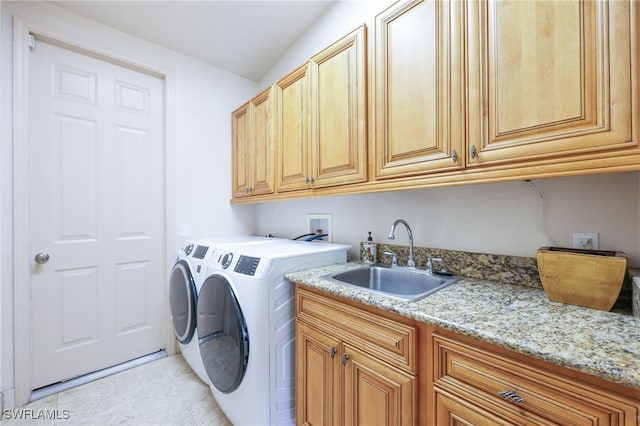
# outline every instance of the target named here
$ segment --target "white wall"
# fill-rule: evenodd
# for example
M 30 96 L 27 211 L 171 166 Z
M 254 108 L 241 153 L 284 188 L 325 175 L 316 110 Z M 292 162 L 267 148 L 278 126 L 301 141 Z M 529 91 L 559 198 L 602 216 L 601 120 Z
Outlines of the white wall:
M 189 224 L 191 237 L 239 235 L 252 234 L 255 230 L 255 208 L 251 206 L 230 206 L 231 188 L 230 180 L 231 112 L 259 91 L 256 83 L 236 76 L 201 62 L 110 29 L 43 2 L 11 2 L 1 1 L 0 55 L 2 59 L 0 68 L 0 310 L 0 391 L 7 395 L 13 386 L 13 313 L 12 168 L 12 48 L 13 14 L 17 15 L 31 26 L 51 29 L 69 39 L 164 72 L 168 75 L 170 90 L 167 94 L 169 122 L 167 167 L 168 171 L 168 201 L 172 207 L 168 213 L 168 228 L 177 235 L 168 235 L 167 241 L 178 244 L 180 224 Z
M 352 255 L 357 256 L 357 245 L 372 231 L 376 241 L 385 241 L 391 223 L 398 218 L 405 218 L 412 227 L 416 246 L 510 255 L 535 256 L 537 248 L 546 245 L 572 246 L 572 232 L 600 232 L 600 248 L 627 251 L 632 265 L 640 266 L 640 229 L 639 216 L 640 194 L 640 174 L 636 173 L 615 174 L 542 180 L 534 182 L 543 193 L 545 206 L 543 218 L 551 241 L 540 228 L 540 199 L 537 192 L 526 182 L 500 183 L 366 195 L 274 202 L 257 206 L 258 234 L 272 233 L 279 236 L 292 237 L 303 234 L 307 229 L 306 213 L 333 213 L 334 241 L 353 244 Z M 277 80 L 303 63 L 310 57 L 364 22 L 371 22 L 373 17 L 392 1 L 373 2 L 346 1 L 338 3 L 287 52 L 274 66 L 260 83 L 261 88 Z M 408 239 L 402 229 L 396 232 L 396 244 L 406 244 Z M 370 26 L 368 36 L 373 38 L 373 30 Z
M 260 87 L 267 87 L 307 61 L 311 57 L 340 38 L 363 24 L 371 25 L 371 21 L 375 15 L 397 0 L 340 0 L 325 13 L 322 18 L 301 37 L 268 72 L 260 81 Z M 372 37 L 372 28 L 369 28 L 369 36 Z
M 523 181 L 371 194 L 273 202 L 258 206 L 259 234 L 272 233 L 277 236 L 294 237 L 302 234 L 307 230 L 307 213 L 332 213 L 334 242 L 353 244 L 351 254 L 357 259 L 359 242 L 365 240 L 368 231 L 372 231 L 375 240 L 379 242 L 406 245 L 408 241 L 407 234 L 401 227 L 396 230 L 396 238 L 393 242 L 386 238 L 394 219 L 403 218 L 411 225 L 415 246 L 498 254 L 534 257 L 538 248 L 547 245 L 572 246 L 572 232 L 599 232 L 601 249 L 626 251 L 630 264 L 640 266 L 639 204 L 638 197 L 640 182 L 638 172 L 540 180 L 534 182 L 544 196 L 544 231 L 540 225 L 540 198 L 537 191 Z

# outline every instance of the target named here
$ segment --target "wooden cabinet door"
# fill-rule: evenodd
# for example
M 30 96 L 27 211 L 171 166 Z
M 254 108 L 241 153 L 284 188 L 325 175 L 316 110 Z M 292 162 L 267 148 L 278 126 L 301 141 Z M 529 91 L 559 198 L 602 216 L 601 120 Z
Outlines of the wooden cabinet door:
M 270 194 L 274 192 L 274 164 L 275 160 L 274 153 L 273 110 L 273 99 L 271 87 L 255 97 L 249 102 L 232 113 L 232 177 L 233 197 L 238 198 L 264 194 Z
M 376 17 L 375 42 L 373 107 L 375 116 L 375 178 L 406 176 L 461 168 L 464 164 L 464 120 L 462 96 L 463 82 L 462 78 L 463 50 L 461 1 L 414 0 L 397 3 Z
M 341 361 L 344 366 L 344 425 L 352 425 L 407 426 L 417 424 L 418 415 L 417 396 L 417 380 L 414 376 L 400 370 L 393 368 L 358 349 L 345 343 L 343 347 L 344 351 L 341 355 Z
M 249 116 L 250 103 L 247 103 L 232 113 L 232 195 L 235 198 L 245 197 L 250 195 L 251 179 L 252 181 L 250 159 L 251 146 L 250 125 L 250 114 Z
M 273 114 L 273 99 L 272 90 L 271 88 L 264 91 L 252 99 L 251 104 L 251 136 L 253 139 L 252 150 L 247 155 L 253 160 L 249 162 L 251 168 L 252 184 L 250 195 L 272 194 L 275 188 L 274 162 L 275 164 L 274 147 Z
M 313 186 L 325 186 L 366 181 L 366 91 L 365 54 L 366 28 L 363 25 L 310 59 L 311 102 L 311 124 L 312 168 Z
M 638 44 L 631 39 L 635 9 L 629 1 L 534 1 L 514 2 L 506 1 L 468 2 L 468 38 L 468 154 L 469 166 L 504 163 L 510 161 L 538 159 L 542 161 L 554 157 L 581 154 L 598 160 L 597 154 L 607 150 L 638 146 L 632 135 L 632 119 L 635 88 L 631 81 L 638 78 L 631 73 L 632 55 Z
M 277 101 L 277 138 L 278 153 L 277 190 L 280 192 L 307 188 L 311 173 L 309 167 L 310 144 L 308 118 L 309 103 L 308 84 L 308 64 L 305 64 L 294 71 L 276 83 Z
M 339 357 L 341 353 L 341 342 L 337 339 L 297 321 L 296 326 L 296 425 L 320 426 L 341 425 L 341 405 L 342 397 L 340 376 L 341 368 Z

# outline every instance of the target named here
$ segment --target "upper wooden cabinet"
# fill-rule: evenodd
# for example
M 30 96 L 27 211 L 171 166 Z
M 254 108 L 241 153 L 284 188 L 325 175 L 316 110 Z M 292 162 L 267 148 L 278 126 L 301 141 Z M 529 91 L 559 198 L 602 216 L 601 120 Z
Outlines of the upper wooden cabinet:
M 308 62 L 279 81 L 275 85 L 277 104 L 277 111 L 276 115 L 277 129 L 278 160 L 277 191 L 287 191 L 307 188 L 311 175 L 309 164 L 310 140 L 309 133 L 310 127 L 308 122 L 309 100 L 308 67 Z
M 311 153 L 310 157 L 312 176 L 312 186 L 318 187 L 366 181 L 366 145 L 367 141 L 366 124 L 366 92 L 367 88 L 365 47 L 366 43 L 366 29 L 363 25 L 311 58 L 309 64 L 311 109 L 310 113 L 311 135 Z
M 276 154 L 270 165 L 264 164 L 268 144 L 245 135 L 242 125 L 255 132 L 250 104 L 234 113 L 234 202 L 247 202 L 319 195 L 351 194 L 439 186 L 640 170 L 640 68 L 640 2 L 630 0 L 506 1 L 500 0 L 400 0 L 372 18 L 373 37 L 367 36 L 367 27 L 363 25 L 325 49 L 274 85 L 275 112 L 270 129 L 274 133 Z M 247 156 L 243 138 L 258 144 L 255 158 Z
M 556 163 L 569 162 L 574 154 L 591 154 L 593 159 L 604 151 L 637 146 L 637 135 L 633 134 L 633 114 L 637 114 L 637 86 L 637 76 L 632 69 L 637 57 L 637 34 L 633 36 L 637 24 L 635 6 L 626 1 L 549 1 L 545 2 L 471 1 L 465 5 L 468 9 L 467 36 L 468 53 L 467 88 L 468 112 L 468 162 L 470 167 L 524 160 L 541 160 L 562 156 Z
M 238 198 L 255 195 L 272 194 L 275 188 L 274 159 L 274 133 L 272 116 L 273 110 L 273 100 L 272 89 L 269 88 L 255 97 L 249 102 L 232 113 L 232 171 L 233 197 Z
M 312 57 L 310 61 L 276 83 L 278 128 L 278 191 L 282 192 L 366 181 L 366 86 L 365 57 L 366 29 L 362 26 Z
M 375 55 L 372 74 L 373 83 L 372 101 L 375 117 L 375 177 L 382 178 L 412 175 L 462 168 L 464 156 L 463 73 L 462 1 L 429 1 L 417 0 L 396 3 L 375 18 Z
M 236 110 L 232 114 L 232 186 L 234 198 L 249 196 L 251 184 L 250 167 L 248 167 L 249 157 L 248 153 L 250 149 L 250 128 L 249 107 L 250 103 L 248 102 Z

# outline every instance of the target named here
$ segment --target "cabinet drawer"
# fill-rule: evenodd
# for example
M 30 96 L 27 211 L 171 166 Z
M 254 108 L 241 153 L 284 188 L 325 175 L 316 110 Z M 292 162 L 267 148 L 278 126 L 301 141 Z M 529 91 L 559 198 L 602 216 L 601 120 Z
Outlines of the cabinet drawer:
M 553 370 L 544 370 L 466 341 L 435 333 L 433 337 L 434 371 L 434 383 L 436 387 L 451 391 L 481 406 L 494 408 L 494 412 L 513 420 L 529 417 L 531 424 L 543 424 L 549 421 L 555 424 L 568 425 L 637 425 L 638 410 L 636 405 L 631 401 L 573 378 L 563 376 Z
M 341 339 L 349 342 L 397 367 L 412 373 L 416 373 L 416 330 L 414 326 L 391 318 L 388 314 L 377 314 L 341 302 L 329 296 L 321 295 L 302 289 L 298 288 L 296 306 L 297 318 L 324 330 Z

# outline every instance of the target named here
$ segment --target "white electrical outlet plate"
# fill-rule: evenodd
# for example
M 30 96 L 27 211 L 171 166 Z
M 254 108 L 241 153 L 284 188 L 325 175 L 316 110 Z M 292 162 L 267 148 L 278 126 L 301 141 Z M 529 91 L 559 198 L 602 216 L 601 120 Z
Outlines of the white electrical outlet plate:
M 313 241 L 332 242 L 332 214 L 307 214 L 308 228 L 308 233 L 315 233 L 319 232 L 323 234 L 329 234 L 321 239 L 323 240 L 318 239 Z
M 599 250 L 599 238 L 597 232 L 586 233 L 574 232 L 573 235 L 573 248 Z

